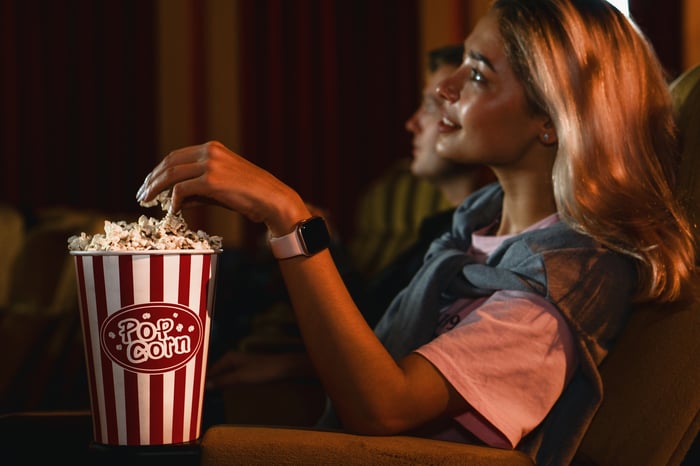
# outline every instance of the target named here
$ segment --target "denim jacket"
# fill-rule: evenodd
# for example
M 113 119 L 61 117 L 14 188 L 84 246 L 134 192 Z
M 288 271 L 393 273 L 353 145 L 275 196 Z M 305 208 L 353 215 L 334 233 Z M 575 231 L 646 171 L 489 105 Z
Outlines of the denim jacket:
M 538 293 L 553 303 L 563 315 L 572 330 L 578 352 L 579 366 L 573 378 L 541 425 L 523 439 L 517 448 L 529 454 L 538 465 L 569 464 L 602 400 L 603 388 L 598 367 L 607 354 L 623 326 L 630 308 L 636 280 L 636 269 L 632 259 L 601 246 L 591 238 L 575 231 L 563 223 L 517 235 L 508 239 L 489 256 L 485 264 L 477 263 L 465 253 L 470 246 L 472 232 L 488 225 L 500 217 L 503 195 L 501 187 L 495 183 L 483 188 L 467 198 L 455 212 L 451 231 L 434 241 L 427 253 L 422 267 L 407 287 L 397 295 L 375 328 L 375 332 L 394 358 L 398 359 L 433 339 L 439 311 L 459 297 L 487 296 L 498 290 L 518 290 Z

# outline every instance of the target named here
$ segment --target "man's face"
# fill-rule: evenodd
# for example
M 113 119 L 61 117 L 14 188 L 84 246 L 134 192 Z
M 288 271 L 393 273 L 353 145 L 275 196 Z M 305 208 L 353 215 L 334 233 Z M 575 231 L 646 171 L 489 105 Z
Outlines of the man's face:
M 437 94 L 436 90 L 439 83 L 453 73 L 458 68 L 451 65 L 442 65 L 433 73 L 429 73 L 426 78 L 421 105 L 406 123 L 406 127 L 413 135 L 413 146 L 411 170 L 415 176 L 429 180 L 438 178 L 453 164 L 436 154 L 436 143 L 438 135 L 438 124 L 443 116 L 442 109 L 444 101 Z

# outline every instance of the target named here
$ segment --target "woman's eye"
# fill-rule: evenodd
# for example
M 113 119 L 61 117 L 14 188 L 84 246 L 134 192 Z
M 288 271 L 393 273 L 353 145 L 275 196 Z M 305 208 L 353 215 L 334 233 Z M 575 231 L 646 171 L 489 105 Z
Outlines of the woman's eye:
M 472 81 L 479 82 L 481 82 L 485 81 L 485 80 L 482 74 L 475 68 L 471 68 L 471 73 L 470 77 Z

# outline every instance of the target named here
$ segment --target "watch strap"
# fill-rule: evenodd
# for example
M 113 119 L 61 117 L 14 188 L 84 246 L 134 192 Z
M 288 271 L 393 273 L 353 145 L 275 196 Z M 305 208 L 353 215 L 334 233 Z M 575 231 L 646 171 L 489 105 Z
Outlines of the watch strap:
M 268 241 L 273 255 L 277 259 L 285 259 L 302 255 L 305 255 L 302 243 L 298 233 L 298 224 L 291 233 L 278 237 L 269 237 Z

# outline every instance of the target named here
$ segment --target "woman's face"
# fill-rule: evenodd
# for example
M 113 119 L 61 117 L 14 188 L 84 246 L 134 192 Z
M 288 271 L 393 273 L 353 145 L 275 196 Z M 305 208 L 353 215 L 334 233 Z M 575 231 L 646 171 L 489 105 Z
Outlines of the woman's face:
M 528 107 L 522 85 L 516 78 L 505 55 L 503 42 L 499 32 L 496 14 L 492 12 L 481 19 L 465 42 L 465 59 L 457 71 L 438 84 L 438 93 L 445 101 L 444 116 L 439 125 L 439 135 L 437 141 L 437 151 L 440 156 L 462 163 L 483 163 L 494 167 L 524 163 L 525 156 L 539 144 L 538 138 L 547 117 L 540 115 L 535 115 Z

